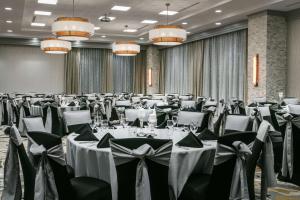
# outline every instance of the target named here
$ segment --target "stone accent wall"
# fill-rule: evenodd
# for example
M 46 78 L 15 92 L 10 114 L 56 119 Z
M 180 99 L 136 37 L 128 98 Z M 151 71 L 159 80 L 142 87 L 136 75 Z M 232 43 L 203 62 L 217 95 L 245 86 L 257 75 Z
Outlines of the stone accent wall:
M 278 93 L 283 91 L 285 95 L 287 79 L 286 81 L 287 67 L 287 49 L 286 45 L 287 39 L 287 25 L 286 18 L 281 14 L 265 11 L 254 15 L 249 16 L 248 25 L 248 98 L 248 102 L 251 102 L 255 97 L 266 96 L 269 101 L 278 100 Z M 253 67 L 253 57 L 257 54 L 259 54 L 259 82 L 257 87 L 254 87 L 252 82 L 253 78 L 252 73 Z
M 155 45 L 150 45 L 147 49 L 147 88 L 146 90 L 147 94 L 151 94 L 158 93 L 159 91 L 159 67 L 160 63 L 159 52 L 158 47 L 154 46 Z M 148 69 L 151 68 L 152 68 L 152 86 L 149 86 L 148 83 Z

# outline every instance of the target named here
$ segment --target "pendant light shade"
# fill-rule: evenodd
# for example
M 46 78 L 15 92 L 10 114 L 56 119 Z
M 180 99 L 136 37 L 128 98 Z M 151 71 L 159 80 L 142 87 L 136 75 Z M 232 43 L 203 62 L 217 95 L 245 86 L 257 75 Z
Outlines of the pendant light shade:
M 149 32 L 149 39 L 156 45 L 178 45 L 183 43 L 186 39 L 186 30 L 182 29 L 180 26 L 170 25 L 161 25 L 157 26 Z
M 54 54 L 64 54 L 69 53 L 67 52 L 71 50 L 71 42 L 58 39 L 54 38 L 48 38 L 50 39 L 43 40 L 41 43 L 41 48 L 45 53 Z
M 56 35 L 57 38 L 65 40 L 73 41 L 77 41 L 88 40 L 93 34 L 94 36 L 94 25 L 88 22 L 88 20 L 80 17 L 61 17 L 56 19 L 56 20 L 52 25 L 52 31 L 54 35 Z
M 117 42 L 113 43 L 112 47 L 113 53 L 119 56 L 136 56 L 140 51 L 140 45 L 139 45 L 134 42 L 128 41 L 126 42 Z

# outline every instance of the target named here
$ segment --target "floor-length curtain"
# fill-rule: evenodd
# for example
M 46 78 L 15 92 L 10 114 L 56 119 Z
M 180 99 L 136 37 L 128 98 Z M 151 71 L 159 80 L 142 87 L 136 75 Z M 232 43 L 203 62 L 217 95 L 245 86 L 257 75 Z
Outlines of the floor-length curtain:
M 120 56 L 114 55 L 113 58 L 113 82 L 114 90 L 112 90 L 116 93 L 127 92 L 132 92 L 133 90 L 133 71 L 134 61 L 134 57 L 130 56 Z
M 161 58 L 160 63 L 160 91 L 164 91 L 166 93 L 173 93 L 186 94 L 190 93 L 196 96 L 201 95 L 202 91 L 202 74 L 203 52 L 203 41 L 197 41 L 192 43 L 188 43 L 177 47 L 169 48 L 161 50 L 160 54 Z
M 65 65 L 64 70 L 65 68 L 65 92 L 68 94 L 79 94 L 80 92 L 80 50 L 76 48 L 74 48 L 67 54 L 66 54 L 64 63 Z
M 113 55 L 111 50 L 109 49 L 102 49 L 100 57 L 101 58 L 100 62 L 100 66 L 102 66 L 100 71 L 101 75 L 101 92 L 112 92 L 113 88 Z
M 135 56 L 133 64 L 133 92 L 137 94 L 141 93 L 144 94 L 146 93 L 147 75 L 147 70 L 146 55 L 146 51 L 142 50 L 137 56 Z
M 224 99 L 228 100 L 233 97 L 236 97 L 240 99 L 244 99 L 244 87 L 246 80 L 245 76 L 247 64 L 246 63 L 247 47 L 246 49 L 247 41 L 247 32 L 244 30 L 235 32 L 219 36 L 214 37 L 204 40 L 204 51 L 203 74 L 203 96 L 210 96 L 217 99 Z

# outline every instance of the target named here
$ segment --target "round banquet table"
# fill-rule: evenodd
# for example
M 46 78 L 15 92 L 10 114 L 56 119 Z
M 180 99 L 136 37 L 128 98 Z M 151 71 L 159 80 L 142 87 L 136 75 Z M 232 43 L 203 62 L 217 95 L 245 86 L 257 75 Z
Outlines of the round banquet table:
M 182 131 L 180 128 L 176 128 L 173 133 L 166 129 L 155 129 L 155 139 L 173 139 L 173 146 L 169 166 L 169 184 L 171 188 L 170 197 L 172 199 L 177 199 L 179 196 L 187 180 L 191 173 L 204 173 L 209 174 L 212 172 L 216 145 L 216 141 L 203 141 L 204 146 L 202 148 L 182 147 L 176 145 L 176 143 L 187 135 L 187 133 Z M 86 176 L 100 179 L 110 183 L 112 191 L 112 196 L 113 200 L 117 200 L 117 173 L 110 148 L 97 148 L 98 142 L 76 141 L 73 139 L 79 134 L 72 133 L 67 138 L 67 164 L 73 167 L 76 177 Z M 137 137 L 133 130 L 133 129 L 140 130 L 135 128 L 118 128 L 114 129 L 102 130 L 98 129 L 98 132 L 93 134 L 100 140 L 108 131 L 116 138 L 130 138 Z M 149 132 L 149 129 L 143 129 L 144 132 Z

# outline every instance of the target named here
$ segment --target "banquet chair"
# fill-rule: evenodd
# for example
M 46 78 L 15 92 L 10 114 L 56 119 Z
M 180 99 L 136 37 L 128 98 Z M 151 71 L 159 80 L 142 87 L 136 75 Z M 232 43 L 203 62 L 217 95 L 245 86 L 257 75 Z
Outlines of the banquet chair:
M 146 104 L 145 104 L 147 108 L 153 108 L 156 104 L 157 106 L 161 105 L 165 105 L 165 102 L 163 100 L 159 99 L 148 99 L 147 101 L 146 99 Z
M 300 105 L 295 105 L 289 104 L 288 107 L 289 113 L 293 114 L 300 115 Z
M 293 105 L 297 105 L 299 103 L 299 99 L 295 97 L 285 97 L 283 100 L 283 104 L 286 105 L 291 105 L 289 104 Z
M 138 120 L 138 110 L 136 109 L 125 109 L 125 116 L 129 122 L 132 122 L 136 120 L 137 118 Z M 145 122 L 147 122 L 149 117 L 149 113 L 150 115 L 153 111 L 149 109 L 145 109 L 144 112 L 145 112 L 145 116 L 143 120 Z
M 17 128 L 14 125 L 8 129 L 10 130 L 8 131 L 10 140 L 9 145 L 9 149 L 7 153 L 11 155 L 6 155 L 6 158 L 4 170 L 4 177 L 6 177 L 6 172 L 7 170 L 9 174 L 9 169 L 6 168 L 11 167 L 18 167 L 16 166 L 11 166 L 9 162 L 12 161 L 11 154 L 12 153 L 17 153 L 21 165 L 24 183 L 24 192 L 23 199 L 26 200 L 33 200 L 34 198 L 35 175 L 35 171 L 34 167 L 30 161 L 29 157 L 28 157 L 21 138 L 20 139 L 20 134 Z M 6 189 L 8 189 L 5 182 L 5 178 L 4 179 L 4 191 L 2 191 L 2 195 L 4 195 Z M 8 181 L 13 182 L 12 177 L 7 177 Z M 13 171 L 12 173 L 17 173 L 17 171 Z M 2 200 L 6 198 L 2 196 Z M 19 174 L 15 174 L 16 176 L 21 175 Z M 13 192 L 17 193 L 17 191 L 10 191 Z M 16 148 L 16 151 L 12 150 Z
M 90 112 L 89 110 L 82 110 L 80 111 L 67 111 L 63 113 L 64 119 L 64 121 L 66 125 L 67 133 L 71 133 L 74 132 L 80 134 L 85 132 L 86 131 L 92 131 L 90 125 L 90 124 L 92 121 L 91 117 Z
M 186 101 L 194 99 L 193 98 L 193 96 L 191 95 L 182 95 L 178 97 L 180 98 L 179 99 L 183 101 Z
M 182 109 L 187 108 L 191 108 L 196 109 L 196 102 L 191 100 L 182 100 L 181 103 L 181 107 Z
M 244 103 L 242 100 L 234 99 L 233 99 L 231 103 L 231 110 L 233 114 L 247 115 L 246 114 Z
M 281 115 L 277 115 L 277 119 L 279 124 L 281 128 L 281 132 L 284 139 L 283 146 L 283 153 L 282 158 L 283 156 L 282 163 L 281 172 L 279 176 L 279 179 L 283 181 L 292 183 L 297 185 L 300 186 L 300 144 L 299 146 L 300 140 L 300 115 L 290 114 L 286 113 L 288 114 Z M 294 161 L 290 163 L 288 157 L 292 154 L 293 155 L 291 159 Z M 287 168 L 287 164 L 291 166 L 291 168 Z M 289 132 L 289 135 L 285 134 Z
M 48 157 L 49 164 L 53 172 L 55 184 L 58 193 L 59 199 L 64 200 L 111 200 L 111 188 L 109 184 L 104 181 L 95 178 L 87 177 L 76 177 L 74 178 L 72 173 L 69 173 L 70 166 L 60 164 L 56 161 L 50 157 Z M 62 141 L 61 138 L 55 135 L 41 132 L 28 132 L 28 136 L 32 142 L 38 145 L 42 145 L 45 149 L 49 151 L 49 149 L 62 145 Z M 37 162 L 41 159 L 41 156 L 36 155 L 34 158 Z M 63 155 L 56 155 L 57 157 Z
M 197 199 L 206 200 L 222 200 L 229 199 L 230 192 L 231 188 L 232 179 L 234 174 L 234 170 L 237 159 L 236 155 L 224 162 L 219 164 L 215 164 L 211 175 L 203 174 L 192 174 L 187 181 L 179 198 L 179 200 L 199 200 Z M 248 145 L 254 141 L 256 136 L 256 132 L 238 132 L 236 133 L 229 134 L 219 137 L 218 141 L 218 145 L 224 145 L 230 147 L 234 149 L 233 144 L 236 140 L 244 143 Z M 250 176 L 246 179 L 254 179 L 254 177 Z M 216 154 L 219 153 L 217 148 Z
M 138 180 L 136 176 L 137 174 L 137 167 L 141 161 L 138 154 L 136 155 L 129 153 L 132 151 L 136 152 L 144 147 L 148 145 L 154 150 L 164 147 L 165 149 L 161 150 L 164 152 L 163 156 L 166 163 L 160 164 L 153 159 L 152 158 L 148 159 L 146 155 L 143 160 L 146 165 L 148 172 L 151 192 L 151 200 L 169 200 L 168 170 L 169 172 L 169 161 L 171 154 L 172 146 L 172 142 L 169 140 L 152 139 L 144 138 L 131 138 L 129 139 L 111 139 L 110 145 L 116 166 L 117 173 L 118 187 L 118 200 L 135 200 L 136 194 L 136 180 Z M 134 156 L 130 160 L 120 163 L 120 159 L 124 161 L 125 160 L 123 156 L 127 157 L 129 155 Z M 119 148 L 126 149 L 126 153 L 125 151 L 120 153 Z M 146 199 L 150 199 L 148 196 L 142 196 Z M 141 155 L 146 152 L 140 152 Z
M 252 130 L 252 121 L 250 117 L 251 116 L 237 115 L 227 115 L 225 123 L 224 134 L 227 134 L 233 132 L 249 131 Z
M 198 132 L 203 130 L 208 127 L 210 115 L 212 113 L 204 112 L 195 112 L 181 111 L 179 112 L 178 113 L 178 122 L 177 122 L 179 126 L 187 126 L 193 123 L 198 127 Z
M 58 135 L 63 133 L 63 124 L 60 116 L 58 104 L 55 102 L 50 103 L 49 101 L 42 106 L 43 114 L 43 119 L 46 129 L 50 132 L 54 134 Z M 48 122 L 49 124 L 46 123 Z
M 130 107 L 131 105 L 131 104 L 130 100 L 118 100 L 115 102 L 115 106 L 118 107 Z
M 47 132 L 47 129 L 46 131 L 43 121 L 44 120 L 40 117 L 26 117 L 28 118 L 23 118 L 23 122 L 25 127 L 26 132 L 38 131 L 43 132 Z

